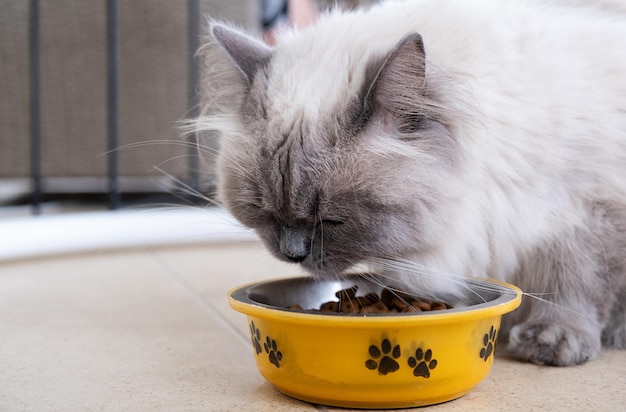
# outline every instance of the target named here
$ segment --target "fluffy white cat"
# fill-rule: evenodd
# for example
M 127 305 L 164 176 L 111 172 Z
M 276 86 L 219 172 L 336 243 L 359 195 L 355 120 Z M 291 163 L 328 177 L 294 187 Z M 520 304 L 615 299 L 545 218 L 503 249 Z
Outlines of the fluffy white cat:
M 313 27 L 284 32 L 272 49 L 250 34 L 221 23 L 212 23 L 212 37 L 203 48 L 205 62 L 203 114 L 197 122 L 199 129 L 220 131 L 219 198 L 238 220 L 255 230 L 278 258 L 299 263 L 318 276 L 337 276 L 357 263 L 370 263 L 392 285 L 458 300 L 466 294 L 464 277 L 489 277 L 511 282 L 541 299 L 526 299 L 521 309 L 506 319 L 503 336 L 514 357 L 541 364 L 566 365 L 581 363 L 595 356 L 602 345 L 626 346 L 626 13 L 610 13 L 611 2 L 604 2 L 605 7 L 549 5 L 537 1 L 459 0 L 389 1 L 368 10 L 327 13 Z

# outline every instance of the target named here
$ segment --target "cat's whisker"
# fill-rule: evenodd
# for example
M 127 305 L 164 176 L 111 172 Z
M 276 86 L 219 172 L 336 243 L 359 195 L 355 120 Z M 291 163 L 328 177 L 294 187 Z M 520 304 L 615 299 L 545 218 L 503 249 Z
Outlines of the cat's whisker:
M 314 219 L 313 226 L 310 239 L 309 249 L 310 253 L 314 253 L 314 244 L 316 237 L 316 233 L 319 227 L 320 233 L 322 230 L 322 221 L 321 217 L 317 211 L 317 205 L 315 205 L 316 210 L 314 214 Z M 321 248 L 320 253 L 323 253 L 323 248 Z
M 180 128 L 184 134 L 191 135 L 198 133 L 211 132 L 218 132 L 230 136 L 235 136 L 240 134 L 240 129 L 236 127 L 237 123 L 231 114 L 219 113 L 214 113 L 210 114 L 204 114 L 188 122 L 183 123 Z
M 217 149 L 211 148 L 211 147 L 183 140 L 172 140 L 163 139 L 159 140 L 148 140 L 130 143 L 118 146 L 110 150 L 102 152 L 101 155 L 105 156 L 113 153 L 136 148 L 141 148 L 147 146 L 163 145 L 172 146 L 179 146 L 186 148 L 197 149 L 199 153 L 205 153 L 213 155 L 217 154 Z
M 418 276 L 427 277 L 438 279 L 445 279 L 465 289 L 470 293 L 481 299 L 483 298 L 468 285 L 468 279 L 465 277 L 437 271 L 432 268 L 427 267 L 406 259 L 396 258 L 392 259 L 388 258 L 374 258 L 369 260 L 376 265 L 392 271 L 398 271 Z M 431 298 L 439 298 L 431 294 Z
M 153 166 L 154 169 L 166 176 L 176 183 L 183 192 L 189 195 L 205 201 L 207 204 L 212 205 L 220 206 L 216 200 L 205 195 L 200 192 L 187 183 L 176 177 L 170 173 L 164 170 L 158 166 Z
M 444 276 L 454 282 L 462 286 L 469 292 L 483 300 L 478 291 L 495 292 L 500 292 L 501 290 L 486 280 L 445 274 L 412 262 L 401 259 L 379 259 L 375 259 L 381 267 L 393 270 L 401 270 L 408 271 L 419 276 L 433 276 L 437 277 Z M 581 316 L 587 316 L 585 314 L 552 301 L 541 297 L 542 296 L 556 296 L 556 292 L 537 293 L 522 291 L 523 296 L 533 299 L 546 305 L 553 309 Z M 439 299 L 431 294 L 428 297 Z M 404 290 L 398 290 L 401 292 L 408 292 Z M 504 292 L 513 294 L 515 292 Z M 385 277 L 380 275 L 376 275 L 379 277 Z M 395 279 L 391 276 L 391 280 Z
M 533 293 L 529 292 L 522 292 L 522 296 L 528 297 L 535 300 L 540 303 L 549 306 L 551 310 L 554 310 L 562 312 L 566 312 L 582 317 L 589 317 L 588 313 L 581 312 L 576 310 L 557 303 L 553 301 L 539 297 L 540 294 Z

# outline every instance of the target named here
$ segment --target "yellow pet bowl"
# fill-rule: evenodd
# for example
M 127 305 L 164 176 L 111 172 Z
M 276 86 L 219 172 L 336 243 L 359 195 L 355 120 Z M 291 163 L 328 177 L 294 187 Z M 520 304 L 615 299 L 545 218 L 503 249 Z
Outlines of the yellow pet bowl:
M 247 315 L 252 347 L 260 373 L 280 391 L 295 398 L 313 403 L 352 408 L 396 408 L 430 405 L 455 399 L 467 393 L 487 375 L 491 368 L 502 315 L 515 309 L 521 304 L 521 292 L 517 287 L 500 282 L 476 280 L 469 281 L 476 298 L 470 305 L 432 312 L 365 315 L 309 312 L 286 309 L 295 304 L 308 308 L 318 308 L 324 302 L 336 300 L 335 292 L 357 285 L 357 296 L 382 291 L 378 284 L 359 276 L 350 276 L 340 280 L 325 280 L 303 277 L 255 283 L 237 288 L 229 292 L 229 304 L 236 310 Z

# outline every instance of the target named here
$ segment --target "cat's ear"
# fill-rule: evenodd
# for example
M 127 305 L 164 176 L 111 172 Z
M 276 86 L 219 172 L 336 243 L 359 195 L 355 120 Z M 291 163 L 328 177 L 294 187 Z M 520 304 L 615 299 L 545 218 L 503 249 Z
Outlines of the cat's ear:
M 410 118 L 415 116 L 415 104 L 425 93 L 426 89 L 425 72 L 426 74 L 424 45 L 421 37 L 417 32 L 408 35 L 399 42 L 392 51 L 388 53 L 382 61 L 372 63 L 366 81 L 369 86 L 366 90 L 364 98 L 366 104 L 374 110 L 382 110 L 393 119 L 399 128 Z
M 243 75 L 250 85 L 259 69 L 267 65 L 272 56 L 272 49 L 260 41 L 247 35 L 226 26 L 216 23 L 211 26 L 211 32 L 215 40 L 226 53 L 237 68 Z

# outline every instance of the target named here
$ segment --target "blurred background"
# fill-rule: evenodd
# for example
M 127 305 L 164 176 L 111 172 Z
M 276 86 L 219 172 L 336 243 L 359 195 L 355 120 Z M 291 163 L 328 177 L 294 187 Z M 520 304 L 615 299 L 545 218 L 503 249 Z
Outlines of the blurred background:
M 266 41 L 273 42 L 273 29 L 285 24 L 306 25 L 315 19 L 318 13 L 336 2 L 316 0 L 0 0 L 0 162 L 0 218 L 100 209 L 116 209 L 140 205 L 207 204 L 208 200 L 195 196 L 196 192 L 212 195 L 211 164 L 204 164 L 196 155 L 193 136 L 182 137 L 178 129 L 179 121 L 195 116 L 199 70 L 194 54 L 206 32 L 208 16 L 229 20 L 252 30 L 265 33 Z M 338 7 L 353 8 L 373 1 L 339 0 Z

